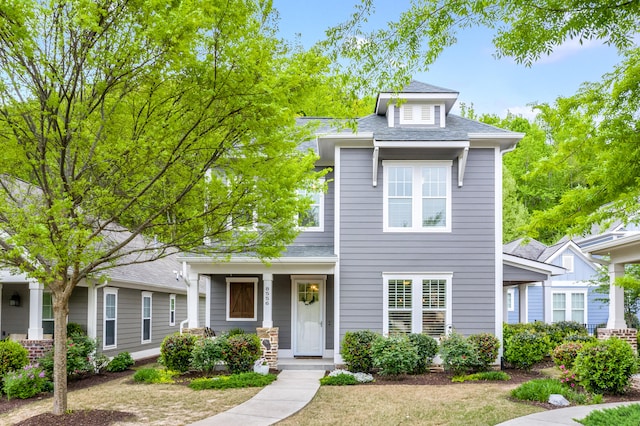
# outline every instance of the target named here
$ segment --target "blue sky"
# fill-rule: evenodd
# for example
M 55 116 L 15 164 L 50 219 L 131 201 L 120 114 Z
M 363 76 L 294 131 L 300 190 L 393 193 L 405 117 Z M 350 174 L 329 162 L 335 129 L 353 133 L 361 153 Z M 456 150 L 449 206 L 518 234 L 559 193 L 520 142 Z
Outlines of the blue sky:
M 599 81 L 604 73 L 611 72 L 620 59 L 615 49 L 594 41 L 581 45 L 577 42 L 568 42 L 556 49 L 552 55 L 542 58 L 530 68 L 517 64 L 510 58 L 496 59 L 493 55 L 495 50 L 491 42 L 492 33 L 485 29 L 473 29 L 458 33 L 458 43 L 445 51 L 427 73 L 415 74 L 414 79 L 427 83 L 455 90 L 460 93 L 458 102 L 473 103 L 477 114 L 490 113 L 505 116 L 508 111 L 528 117 L 532 117 L 528 103 L 553 103 L 558 96 L 569 96 L 575 93 L 584 81 Z M 274 0 L 274 6 L 280 14 L 279 28 L 282 37 L 293 41 L 298 33 L 304 46 L 308 47 L 324 36 L 324 30 L 347 19 L 353 11 L 353 6 L 357 0 Z M 377 0 L 376 5 L 376 14 L 370 21 L 371 25 L 381 26 L 387 21 L 396 19 L 399 12 L 408 8 L 409 0 Z

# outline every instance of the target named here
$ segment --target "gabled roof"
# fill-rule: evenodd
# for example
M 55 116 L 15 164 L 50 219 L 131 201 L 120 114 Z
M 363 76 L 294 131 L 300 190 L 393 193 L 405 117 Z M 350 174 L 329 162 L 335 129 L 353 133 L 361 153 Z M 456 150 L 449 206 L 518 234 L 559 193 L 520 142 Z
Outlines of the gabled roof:
M 429 100 L 444 103 L 446 112 L 448 113 L 457 99 L 459 92 L 453 90 L 431 85 L 414 80 L 408 85 L 400 91 L 390 90 L 380 92 L 377 98 L 375 110 L 376 114 L 382 115 L 386 114 L 388 104 L 395 102 L 396 99 L 409 100 Z
M 526 259 L 540 261 L 540 257 L 548 247 L 542 243 L 534 239 L 529 239 L 521 238 L 503 245 L 503 253 L 512 255 Z
M 454 90 L 441 87 L 421 82 L 416 80 L 412 80 L 402 91 L 402 93 L 448 93 L 459 94 L 459 92 Z M 394 91 L 388 90 L 383 91 L 387 93 L 391 93 Z

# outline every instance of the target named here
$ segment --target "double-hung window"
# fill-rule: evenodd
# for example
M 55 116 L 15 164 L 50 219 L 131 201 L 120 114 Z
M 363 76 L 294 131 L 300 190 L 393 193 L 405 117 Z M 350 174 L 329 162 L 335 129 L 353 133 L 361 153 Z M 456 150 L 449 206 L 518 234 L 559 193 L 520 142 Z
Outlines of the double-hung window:
M 383 161 L 385 183 L 383 192 L 384 202 L 383 216 L 385 232 L 451 232 L 451 161 L 417 161 L 413 162 L 399 161 Z
M 384 334 L 394 334 L 423 333 L 434 337 L 438 337 L 446 333 L 448 324 L 451 324 L 451 286 L 452 274 L 448 273 L 432 274 L 428 273 L 422 274 L 404 274 L 384 273 L 383 277 L 384 281 L 384 319 L 383 330 Z
M 104 291 L 103 336 L 103 349 L 109 349 L 117 347 L 117 301 L 118 289 L 105 287 Z
M 175 326 L 176 314 L 176 295 L 174 294 L 170 294 L 169 297 L 169 325 L 171 326 Z
M 152 338 L 152 292 L 142 292 L 142 336 L 141 343 L 147 343 L 151 342 Z
M 53 310 L 52 293 L 48 292 L 43 292 L 42 303 L 42 322 L 43 334 L 53 334 L 54 330 L 54 319 Z
M 231 277 L 227 279 L 227 321 L 257 321 L 257 306 L 258 278 Z
M 512 288 L 507 290 L 506 296 L 506 300 L 507 310 L 510 311 L 514 311 L 515 309 L 515 289 Z
M 552 310 L 553 322 L 568 321 L 574 321 L 584 325 L 587 317 L 586 308 L 586 301 L 587 295 L 585 291 L 554 291 L 552 294 Z
M 324 180 L 321 180 L 318 189 L 313 191 L 301 191 L 299 192 L 302 197 L 307 197 L 311 199 L 311 203 L 308 210 L 300 215 L 298 219 L 298 225 L 303 231 L 320 232 L 324 231 L 324 193 L 322 190 Z

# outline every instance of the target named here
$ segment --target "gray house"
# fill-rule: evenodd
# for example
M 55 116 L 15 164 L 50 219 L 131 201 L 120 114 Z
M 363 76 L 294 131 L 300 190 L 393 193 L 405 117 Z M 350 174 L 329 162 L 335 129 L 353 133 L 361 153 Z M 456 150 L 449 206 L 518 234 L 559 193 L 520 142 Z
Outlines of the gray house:
M 250 255 L 232 257 L 229 262 L 219 263 L 210 258 L 186 254 L 181 257 L 187 282 L 206 285 L 205 324 L 195 322 L 201 315 L 196 304 L 190 304 L 190 327 L 206 325 L 217 331 L 238 327 L 253 331 L 257 328 L 281 364 L 291 358 L 318 357 L 340 365 L 340 342 L 346 331 L 368 329 L 383 333 L 424 333 L 437 337 L 452 329 L 465 334 L 489 332 L 501 337 L 504 309 L 502 234 L 502 155 L 513 148 L 523 135 L 450 114 L 458 92 L 414 81 L 400 93 L 386 92 L 379 93 L 374 113 L 357 121 L 357 131 L 333 130 L 325 119 L 315 140 L 306 143 L 318 152 L 317 168 L 329 168 L 327 192 L 315 194 L 313 209 L 301 222 L 301 234 L 282 256 L 266 265 Z M 517 269 L 519 261 L 510 259 Z
M 74 289 L 70 300 L 68 321 L 80 324 L 90 337 L 97 339 L 99 352 L 112 356 L 124 351 L 130 352 L 135 359 L 158 355 L 161 342 L 168 335 L 178 331 L 187 323 L 187 288 L 180 278 L 181 265 L 174 255 L 151 262 L 118 267 L 109 271 L 106 281 L 91 283 L 84 281 Z M 34 358 L 52 346 L 53 333 L 53 312 L 51 294 L 45 286 L 22 275 L 15 275 L 7 270 L 0 270 L 0 332 L 2 337 L 17 340 L 30 350 Z M 197 290 L 195 299 L 204 306 L 204 299 Z M 204 322 L 204 316 L 199 320 Z

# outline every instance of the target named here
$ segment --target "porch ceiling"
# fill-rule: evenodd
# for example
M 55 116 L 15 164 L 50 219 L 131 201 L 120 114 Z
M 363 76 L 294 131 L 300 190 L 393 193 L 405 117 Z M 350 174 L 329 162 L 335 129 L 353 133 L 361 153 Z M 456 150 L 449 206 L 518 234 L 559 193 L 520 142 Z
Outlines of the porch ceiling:
M 638 233 L 591 246 L 584 249 L 583 251 L 589 254 L 599 256 L 609 256 L 611 263 L 622 263 L 626 264 L 631 263 L 640 263 L 640 233 Z

